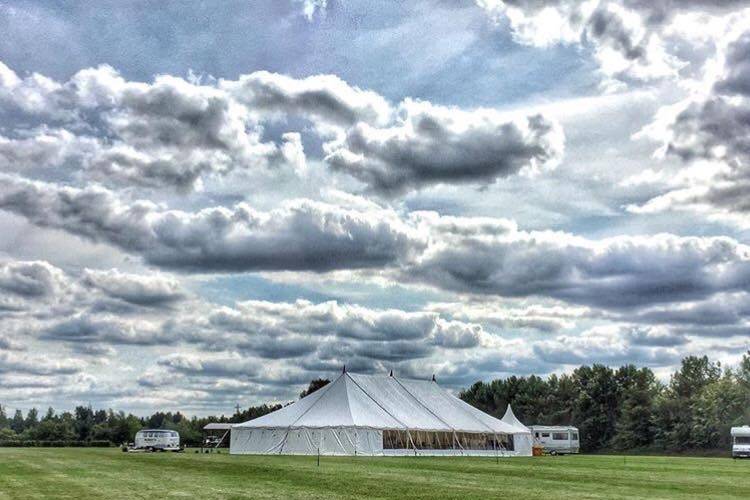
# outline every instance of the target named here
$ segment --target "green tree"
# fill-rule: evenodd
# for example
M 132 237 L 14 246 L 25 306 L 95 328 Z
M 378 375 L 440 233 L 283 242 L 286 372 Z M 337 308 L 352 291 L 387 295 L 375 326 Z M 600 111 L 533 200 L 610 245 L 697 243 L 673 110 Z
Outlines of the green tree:
M 38 412 L 36 408 L 31 408 L 27 413 L 24 423 L 24 428 L 30 430 L 35 428 L 39 424 L 38 417 Z
M 617 412 L 618 386 L 611 368 L 599 364 L 595 364 L 590 367 L 583 366 L 575 370 L 573 374 L 574 379 L 579 387 L 579 392 L 573 408 L 573 419 L 580 432 L 581 448 L 586 451 L 598 450 L 606 447 L 615 434 L 615 424 Z
M 663 448 L 671 450 L 681 450 L 699 447 L 713 440 L 706 437 L 710 426 L 706 418 L 706 409 L 699 411 L 700 415 L 696 418 L 696 411 L 708 403 L 700 402 L 704 389 L 720 380 L 722 374 L 721 365 L 712 362 L 706 357 L 689 356 L 683 359 L 679 370 L 673 374 L 667 389 L 663 395 L 657 399 L 655 418 L 656 429 L 655 440 Z
M 48 409 L 45 415 L 42 420 L 44 421 L 47 420 L 54 420 L 56 417 L 54 410 L 52 407 L 48 407 Z
M 654 400 L 660 389 L 653 372 L 647 368 L 638 369 L 631 364 L 618 369 L 615 375 L 619 388 L 619 413 L 615 426 L 615 435 L 612 442 L 613 447 L 621 450 L 644 447 L 651 445 L 654 439 Z
M 5 410 L 1 404 L 0 406 L 0 429 L 7 428 L 9 428 L 10 422 L 5 411 Z
M 308 395 L 329 384 L 331 380 L 327 379 L 318 378 L 311 381 L 306 389 L 301 392 L 299 397 L 301 399 Z
M 74 411 L 75 417 L 75 422 L 74 426 L 77 436 L 77 440 L 86 441 L 91 439 L 91 434 L 94 424 L 94 413 L 91 407 L 77 406 Z
M 22 433 L 25 428 L 25 424 L 22 412 L 19 408 L 15 412 L 10 424 L 11 429 L 18 434 Z
M 18 435 L 9 427 L 2 427 L 0 430 L 0 441 L 18 441 Z

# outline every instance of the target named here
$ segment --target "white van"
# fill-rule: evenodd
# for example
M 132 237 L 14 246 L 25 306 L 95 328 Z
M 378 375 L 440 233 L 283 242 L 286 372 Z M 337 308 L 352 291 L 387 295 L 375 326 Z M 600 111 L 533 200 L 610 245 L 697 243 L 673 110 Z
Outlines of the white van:
M 156 451 L 176 451 L 180 450 L 180 440 L 179 435 L 176 431 L 161 429 L 145 429 L 137 432 L 135 436 L 134 449 L 142 449 Z
M 562 454 L 570 454 L 579 453 L 580 444 L 578 428 L 570 426 L 545 426 L 535 425 L 529 427 L 532 433 L 535 442 L 543 446 L 546 452 L 553 455 Z
M 744 426 L 740 427 L 731 427 L 732 445 L 732 458 L 750 458 L 750 426 Z

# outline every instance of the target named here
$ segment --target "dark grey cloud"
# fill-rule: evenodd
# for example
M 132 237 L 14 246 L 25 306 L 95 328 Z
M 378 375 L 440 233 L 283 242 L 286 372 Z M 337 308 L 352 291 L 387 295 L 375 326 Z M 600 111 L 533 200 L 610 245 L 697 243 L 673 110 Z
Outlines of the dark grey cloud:
M 690 325 L 703 328 L 714 328 L 720 331 L 726 328 L 731 331 L 733 326 L 737 325 L 750 318 L 750 295 L 746 293 L 718 294 L 702 301 L 688 303 L 676 305 L 666 305 L 647 308 L 639 312 L 633 312 L 627 315 L 627 321 L 680 326 Z
M 576 336 L 561 336 L 554 339 L 536 343 L 533 347 L 534 354 L 547 364 L 577 365 L 596 362 L 611 365 L 631 363 L 643 366 L 668 366 L 677 363 L 681 356 L 674 346 L 683 342 L 679 336 L 673 336 L 667 333 L 653 333 L 629 328 L 607 327 L 593 329 Z
M 26 350 L 25 346 L 14 338 L 12 338 L 8 335 L 0 334 L 0 350 L 11 351 L 21 351 Z
M 505 235 L 490 237 L 478 235 L 471 237 L 445 235 L 440 242 L 432 246 L 402 274 L 404 279 L 430 283 L 441 288 L 474 294 L 510 297 L 550 297 L 570 302 L 614 310 L 705 298 L 722 291 L 747 291 L 750 286 L 750 249 L 730 238 L 679 237 L 672 235 L 659 235 L 651 237 L 617 237 L 594 241 L 563 233 L 513 231 Z
M 258 374 L 262 368 L 261 363 L 257 360 L 249 359 L 245 359 L 238 357 L 210 357 L 184 354 L 173 354 L 160 359 L 157 364 L 178 372 L 190 375 L 219 376 L 247 378 L 252 378 Z
M 288 76 L 264 71 L 260 71 L 241 76 L 235 81 L 223 80 L 219 81 L 219 87 L 226 90 L 240 102 L 244 103 L 252 110 L 259 110 L 281 118 L 289 116 L 301 116 L 316 121 L 343 126 L 350 126 L 360 122 L 379 123 L 388 121 L 393 111 L 389 103 L 377 93 L 350 85 L 334 75 L 317 75 L 299 79 L 295 79 Z
M 95 345 L 103 344 L 126 345 L 160 345 L 174 343 L 177 339 L 169 335 L 157 326 L 141 321 L 123 321 L 115 317 L 101 317 L 94 315 L 84 314 L 54 323 L 41 331 L 39 337 L 44 340 L 60 341 L 70 343 L 91 344 Z
M 717 92 L 724 94 L 738 94 L 746 96 L 750 96 L 750 32 L 744 32 L 729 46 L 725 58 L 725 66 L 726 70 L 723 78 L 716 82 L 714 87 Z
M 157 274 L 153 275 L 145 275 L 122 273 L 115 269 L 105 271 L 97 270 L 86 270 L 83 277 L 83 282 L 87 285 L 101 291 L 110 297 L 141 306 L 158 307 L 169 306 L 184 299 L 186 296 L 177 280 L 167 276 Z
M 287 203 L 283 208 L 261 213 L 242 203 L 232 209 L 214 208 L 194 212 L 170 211 L 147 202 L 124 203 L 108 191 L 97 188 L 82 190 L 9 178 L 0 189 L 0 206 L 42 226 L 57 228 L 116 246 L 160 267 L 200 272 L 267 270 L 303 270 L 320 271 L 374 267 L 399 269 L 402 279 L 466 293 L 510 297 L 539 296 L 615 310 L 652 304 L 699 300 L 720 292 L 747 291 L 750 280 L 750 254 L 746 246 L 729 237 L 681 237 L 667 234 L 650 237 L 625 236 L 593 241 L 563 232 L 524 232 L 502 219 L 442 217 L 427 213 L 417 213 L 405 218 L 390 210 L 372 206 L 351 209 L 306 200 Z
M 673 347 L 683 345 L 688 342 L 684 335 L 669 329 L 650 327 L 633 327 L 625 330 L 623 335 L 629 341 L 631 345 L 637 346 L 654 347 Z
M 61 270 L 44 261 L 20 262 L 12 262 L 0 263 L 0 290 L 27 298 L 49 296 L 54 294 L 65 286 L 65 277 Z
M 9 374 L 22 374 L 43 376 L 58 375 L 67 375 L 77 373 L 81 370 L 81 364 L 69 359 L 63 359 L 59 360 L 29 355 L 29 354 L 10 351 L 0 351 L 0 373 Z
M 300 159 L 304 160 L 301 143 L 292 135 L 282 135 L 282 145 L 260 140 L 262 130 L 249 114 L 249 110 L 226 92 L 211 85 L 203 85 L 168 75 L 157 76 L 152 83 L 128 81 L 108 65 L 81 70 L 65 82 L 58 82 L 36 74 L 22 78 L 0 62 L 0 110 L 12 108 L 28 116 L 27 120 L 17 119 L 11 131 L 20 137 L 0 137 L 0 164 L 14 168 L 75 166 L 94 178 L 108 182 L 154 187 L 172 187 L 182 190 L 191 190 L 203 175 L 224 174 L 237 168 L 261 171 L 268 168 L 286 164 L 298 169 Z M 40 128 L 23 128 L 24 124 L 36 121 L 44 126 Z
M 533 170 L 555 165 L 562 156 L 564 139 L 562 131 L 557 124 L 540 115 L 512 119 L 490 110 L 465 111 L 437 106 L 424 102 L 407 100 L 400 106 L 398 121 L 382 128 L 361 122 L 348 130 L 343 140 L 328 143 L 326 160 L 334 169 L 344 171 L 367 184 L 372 190 L 386 194 L 397 194 L 408 190 L 441 183 L 451 184 L 462 183 L 488 184 L 526 168 Z
M 622 18 L 614 12 L 609 10 L 600 8 L 595 10 L 588 21 L 588 28 L 587 35 L 597 40 L 601 43 L 606 42 L 613 48 L 622 54 L 626 59 L 631 60 L 643 58 L 645 55 L 646 48 L 638 43 L 633 34 L 625 25 Z
M 243 202 L 232 208 L 217 207 L 194 212 L 166 210 L 148 201 L 125 203 L 105 189 L 94 187 L 83 189 L 71 188 L 5 177 L 0 188 L 0 208 L 23 216 L 38 226 L 61 229 L 94 241 L 107 243 L 143 257 L 145 261 L 162 267 L 197 272 L 245 271 L 252 270 L 303 270 L 322 271 L 339 268 L 347 269 L 389 265 L 423 247 L 424 243 L 391 211 L 383 209 L 349 209 L 308 200 L 289 202 L 282 208 L 269 212 L 258 212 Z

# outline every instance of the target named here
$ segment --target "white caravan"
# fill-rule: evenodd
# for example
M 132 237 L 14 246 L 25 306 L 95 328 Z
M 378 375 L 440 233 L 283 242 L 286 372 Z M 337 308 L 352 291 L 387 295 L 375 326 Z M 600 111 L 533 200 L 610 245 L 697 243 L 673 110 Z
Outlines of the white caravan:
M 176 431 L 160 429 L 145 429 L 137 432 L 135 436 L 134 449 L 141 449 L 155 451 L 180 451 L 180 440 L 179 435 Z
M 731 427 L 732 445 L 732 458 L 750 458 L 750 426 L 744 426 L 740 427 Z
M 537 425 L 533 426 L 529 426 L 535 441 L 543 446 L 550 455 L 579 453 L 580 442 L 579 441 L 579 433 L 577 427 L 565 426 L 544 426 Z

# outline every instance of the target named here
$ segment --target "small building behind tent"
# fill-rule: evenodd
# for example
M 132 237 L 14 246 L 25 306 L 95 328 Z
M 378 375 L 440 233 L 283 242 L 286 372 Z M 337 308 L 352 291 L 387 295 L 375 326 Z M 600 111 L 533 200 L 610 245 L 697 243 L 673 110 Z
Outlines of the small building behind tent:
M 732 458 L 750 458 L 750 426 L 746 426 L 736 427 L 732 427 L 730 432 L 732 439 Z
M 529 427 L 533 435 L 534 440 L 544 447 L 545 452 L 552 454 L 572 454 L 579 453 L 580 446 L 579 433 L 577 427 L 567 426 L 549 426 L 533 425 Z
M 213 422 L 204 426 L 203 429 L 202 448 L 216 449 L 217 448 L 225 448 L 229 446 L 229 436 L 231 432 L 231 429 L 234 424 L 230 423 L 221 423 Z
M 497 456 L 531 456 L 533 443 L 530 431 L 516 420 L 510 409 L 506 414 L 507 420 L 497 419 L 471 406 L 440 387 L 435 380 L 418 380 L 382 375 L 361 375 L 343 372 L 336 380 L 290 405 L 258 418 L 232 426 L 229 453 L 237 454 L 364 455 L 474 455 Z

